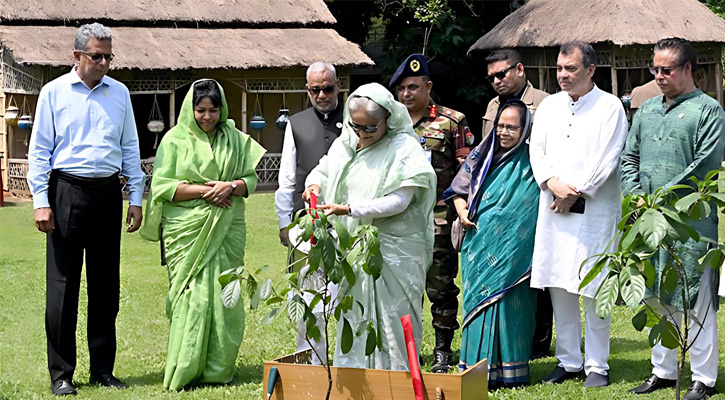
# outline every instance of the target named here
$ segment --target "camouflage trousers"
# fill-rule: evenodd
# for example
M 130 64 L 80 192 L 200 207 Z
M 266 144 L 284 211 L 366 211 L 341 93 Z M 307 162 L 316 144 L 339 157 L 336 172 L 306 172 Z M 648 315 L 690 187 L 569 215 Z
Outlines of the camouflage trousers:
M 435 225 L 435 235 L 432 265 L 427 272 L 426 287 L 426 292 L 431 304 L 432 324 L 435 329 L 454 330 L 460 328 L 457 319 L 459 289 L 454 282 L 458 272 L 458 253 L 453 248 L 450 235 L 451 224 L 455 218 L 455 214 L 445 203 L 439 202 L 434 209 Z

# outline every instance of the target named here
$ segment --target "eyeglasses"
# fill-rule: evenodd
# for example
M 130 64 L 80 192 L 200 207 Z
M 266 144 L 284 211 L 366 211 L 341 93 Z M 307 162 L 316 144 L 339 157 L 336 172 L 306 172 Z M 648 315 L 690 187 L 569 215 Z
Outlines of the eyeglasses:
M 99 62 L 102 58 L 106 60 L 107 62 L 111 62 L 115 57 L 116 56 L 112 53 L 107 54 L 99 53 L 89 53 L 82 51 L 78 50 L 80 53 L 88 57 L 94 62 Z
M 331 94 L 335 91 L 335 86 L 333 85 L 328 85 L 330 86 L 325 86 L 321 88 L 319 87 L 309 87 L 307 88 L 308 92 L 309 92 L 314 95 L 318 95 L 321 91 L 325 93 L 326 94 Z
M 649 71 L 654 75 L 660 74 L 660 73 L 664 76 L 670 76 L 675 69 L 682 67 L 683 64 L 682 64 L 672 67 L 659 67 L 653 66 L 649 67 Z
M 505 78 L 507 74 L 507 72 L 515 68 L 517 66 L 515 65 L 514 65 L 490 75 L 487 75 L 486 78 L 489 82 L 493 82 L 495 77 L 496 78 L 500 80 L 501 80 Z
M 363 131 L 367 133 L 373 133 L 377 131 L 380 124 L 383 120 L 382 118 L 377 124 L 373 125 L 360 125 L 355 123 L 351 121 L 348 121 L 349 126 L 355 131 Z
M 498 132 L 503 132 L 505 131 L 510 133 L 514 133 L 519 130 L 522 126 L 510 125 L 496 125 L 495 129 L 497 133 Z

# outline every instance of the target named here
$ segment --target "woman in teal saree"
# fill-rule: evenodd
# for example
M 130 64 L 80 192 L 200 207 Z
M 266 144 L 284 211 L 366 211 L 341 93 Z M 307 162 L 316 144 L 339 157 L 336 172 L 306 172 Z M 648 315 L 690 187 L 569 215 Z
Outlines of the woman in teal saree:
M 171 321 L 164 387 L 175 391 L 190 385 L 209 383 L 227 383 L 232 380 L 235 363 L 244 333 L 244 314 L 241 302 L 231 309 L 226 309 L 221 302 L 221 286 L 217 279 L 221 272 L 243 264 L 246 232 L 244 198 L 255 190 L 257 182 L 255 167 L 266 150 L 247 135 L 236 129 L 233 121 L 227 118 L 228 110 L 223 90 L 215 80 L 202 80 L 194 83 L 183 102 L 177 125 L 166 134 L 160 144 L 154 163 L 154 171 L 141 234 L 145 239 L 156 241 L 163 239 L 170 281 L 166 312 Z
M 462 339 L 460 352 L 461 368 L 466 368 L 486 358 L 489 365 L 489 389 L 519 386 L 528 383 L 532 339 L 535 326 L 536 292 L 529 287 L 529 281 L 537 215 L 539 188 L 534 180 L 529 161 L 527 140 L 530 132 L 531 115 L 523 102 L 516 100 L 506 103 L 495 120 L 495 127 L 471 153 L 444 196 L 448 204 L 454 206 L 466 231 L 461 250 L 463 306 Z

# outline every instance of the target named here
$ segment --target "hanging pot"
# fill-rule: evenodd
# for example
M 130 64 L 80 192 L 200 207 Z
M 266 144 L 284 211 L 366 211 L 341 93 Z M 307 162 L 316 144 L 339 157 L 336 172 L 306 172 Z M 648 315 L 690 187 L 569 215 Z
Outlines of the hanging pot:
M 17 126 L 18 122 L 19 110 L 19 108 L 15 106 L 9 106 L 6 110 L 4 117 L 5 120 L 7 125 L 12 126 Z
M 163 120 L 150 120 L 147 125 L 148 130 L 153 133 L 158 133 L 162 132 L 165 127 L 165 124 Z
M 283 131 L 285 131 L 287 125 L 289 120 L 289 109 L 280 109 L 280 114 L 276 121 L 276 125 Z
M 251 119 L 250 121 L 250 125 L 252 129 L 258 130 L 262 130 L 266 126 L 266 122 L 263 116 L 259 115 L 254 115 Z
M 32 126 L 32 117 L 29 115 L 22 115 L 17 121 L 17 125 L 19 129 L 30 129 Z

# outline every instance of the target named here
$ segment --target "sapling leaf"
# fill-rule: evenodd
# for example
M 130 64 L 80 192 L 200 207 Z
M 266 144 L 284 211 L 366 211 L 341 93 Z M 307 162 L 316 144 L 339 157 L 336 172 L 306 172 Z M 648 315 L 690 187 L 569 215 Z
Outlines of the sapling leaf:
M 663 271 L 663 280 L 662 284 L 666 294 L 670 294 L 674 293 L 674 292 L 677 287 L 678 283 L 678 275 L 676 270 L 672 263 L 668 262 Z
M 660 245 L 667 234 L 669 226 L 664 216 L 656 210 L 652 209 L 648 209 L 643 214 L 641 218 L 642 223 L 639 227 L 639 231 L 645 244 L 652 250 L 656 249 Z
M 316 325 L 312 325 L 311 327 L 307 328 L 307 329 L 306 333 L 309 338 L 314 341 L 319 341 L 321 338 L 321 332 L 320 328 Z
M 579 286 L 579 291 L 585 287 L 595 279 L 603 269 L 607 262 L 607 257 L 602 256 L 596 260 L 594 264 L 590 270 L 586 275 L 582 281 Z M 588 260 L 588 259 L 582 262 L 580 269 L 584 267 Z M 616 263 L 618 262 L 613 260 L 612 263 Z
M 264 317 L 261 323 L 263 325 L 267 325 L 271 323 L 274 319 L 278 312 L 279 312 L 280 308 L 274 308 Z M 287 305 L 282 305 L 283 308 Z
M 299 295 L 295 294 L 292 299 L 288 303 L 288 308 L 287 306 L 289 320 L 294 324 L 296 324 L 303 318 L 305 311 L 306 304 L 305 304 L 303 299 Z
M 355 271 L 347 260 L 348 259 L 344 259 L 340 262 L 343 272 L 344 276 L 349 286 L 352 287 L 354 286 L 356 282 L 356 278 Z
M 645 308 L 640 308 L 638 312 L 633 316 L 632 321 L 633 326 L 636 330 L 641 332 L 644 328 L 646 326 L 647 320 L 647 313 Z
M 341 343 L 340 342 L 340 347 L 343 354 L 347 354 L 351 350 L 353 342 L 353 334 L 351 326 L 347 319 L 343 318 L 342 319 L 343 326 L 340 339 Z
M 270 298 L 272 296 L 273 292 L 273 284 L 271 279 L 267 279 L 262 285 L 260 289 L 260 296 L 262 300 L 266 300 Z
M 240 299 L 241 295 L 241 282 L 237 279 L 232 281 L 223 287 L 221 294 L 221 298 L 223 305 L 227 308 L 234 308 Z
M 622 297 L 626 304 L 633 310 L 639 306 L 645 294 L 645 279 L 638 269 L 635 267 L 630 266 L 628 267 L 624 267 L 620 276 L 620 285 Z
M 694 204 L 696 204 L 700 199 L 700 194 L 696 192 L 690 194 L 680 199 L 675 203 L 675 207 L 678 212 L 682 212 L 690 214 Z
M 366 356 L 371 355 L 374 351 L 376 347 L 377 338 L 376 337 L 376 332 L 371 321 L 367 327 L 367 334 L 365 352 Z
M 665 328 L 661 334 L 661 344 L 666 348 L 671 349 L 675 349 L 679 348 L 679 333 L 675 325 L 667 319 L 663 318 L 665 321 Z
M 335 219 L 331 221 L 338 238 L 338 244 L 339 248 L 343 251 L 348 251 L 352 245 L 351 237 L 347 229 L 345 224 L 339 219 Z
M 619 295 L 619 280 L 617 275 L 613 274 L 606 279 L 598 291 L 596 298 L 596 310 L 598 318 L 605 318 L 611 314 L 611 311 Z
M 661 339 L 661 335 L 665 328 L 666 324 L 666 317 L 662 316 L 659 320 L 658 323 L 651 328 L 648 339 L 650 347 L 654 347 Z
M 219 283 L 221 284 L 222 288 L 229 284 L 232 280 L 236 280 L 240 278 L 239 277 L 236 273 L 235 275 L 235 269 L 229 269 L 223 272 L 222 272 L 218 278 Z
M 642 274 L 645 278 L 645 286 L 651 289 L 654 285 L 656 274 L 655 268 L 649 259 L 646 259 L 641 262 L 640 266 L 640 270 Z

